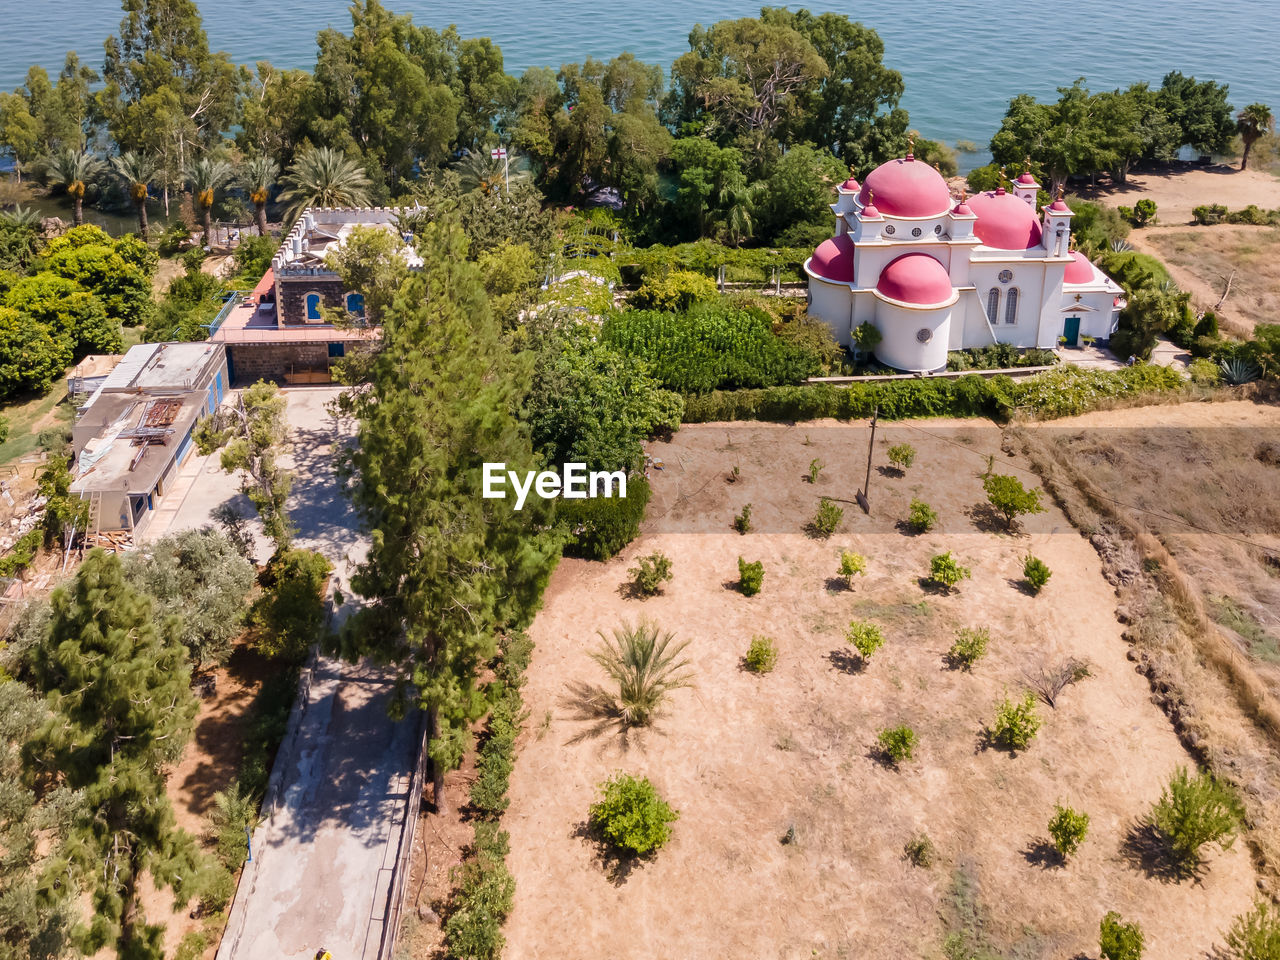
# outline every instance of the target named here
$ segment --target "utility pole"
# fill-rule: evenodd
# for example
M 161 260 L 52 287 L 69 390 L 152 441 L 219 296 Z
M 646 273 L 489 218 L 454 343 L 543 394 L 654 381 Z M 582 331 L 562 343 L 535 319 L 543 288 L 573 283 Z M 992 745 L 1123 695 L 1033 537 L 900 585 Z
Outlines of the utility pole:
M 874 444 L 878 418 L 878 404 L 874 407 L 870 428 L 870 438 L 867 459 L 866 477 L 863 488 L 857 492 L 856 499 L 860 507 L 869 515 L 870 511 L 868 494 Z

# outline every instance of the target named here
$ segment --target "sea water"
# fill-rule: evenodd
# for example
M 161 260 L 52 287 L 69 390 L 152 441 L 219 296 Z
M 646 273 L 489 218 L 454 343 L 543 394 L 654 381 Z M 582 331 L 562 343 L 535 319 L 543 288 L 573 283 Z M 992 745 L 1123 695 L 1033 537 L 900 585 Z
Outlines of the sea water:
M 1052 99 L 1056 88 L 1084 76 L 1093 90 L 1113 89 L 1138 80 L 1157 84 L 1170 69 L 1228 84 L 1235 108 L 1260 100 L 1280 113 L 1280 0 L 882 0 L 876 3 L 830 0 L 789 6 L 846 14 L 876 29 L 885 42 L 885 61 L 905 77 L 903 104 L 922 135 L 952 143 L 968 139 L 984 150 L 1010 98 L 1021 91 Z M 616 55 L 624 51 L 665 68 L 688 47 L 688 33 L 693 24 L 758 14 L 760 2 L 741 0 L 384 0 L 384 6 L 438 29 L 454 23 L 462 36 L 489 36 L 502 47 L 508 72 Z M 263 59 L 283 67 L 313 67 L 316 32 L 327 27 L 349 31 L 348 0 L 198 0 L 212 47 L 247 65 Z M 55 75 L 67 50 L 76 50 L 88 65 L 101 68 L 104 38 L 117 30 L 122 15 L 117 0 L 0 0 L 0 90 L 10 90 L 22 83 L 29 64 L 40 63 Z

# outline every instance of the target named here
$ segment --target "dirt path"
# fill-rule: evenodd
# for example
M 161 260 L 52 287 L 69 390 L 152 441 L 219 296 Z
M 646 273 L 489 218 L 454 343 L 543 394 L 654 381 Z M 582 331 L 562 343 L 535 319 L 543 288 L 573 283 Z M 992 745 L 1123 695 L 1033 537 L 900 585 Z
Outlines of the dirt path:
M 1235 165 L 1218 164 L 1207 168 L 1174 167 L 1155 172 L 1131 174 L 1126 185 L 1118 186 L 1108 182 L 1096 188 L 1076 191 L 1086 199 L 1100 200 L 1109 204 L 1133 206 L 1136 200 L 1146 197 L 1156 201 L 1158 219 L 1165 224 L 1186 224 L 1192 221 L 1194 206 L 1209 204 L 1222 204 L 1235 211 L 1254 203 L 1262 209 L 1280 208 L 1280 179 L 1268 173 L 1251 169 L 1242 171 Z

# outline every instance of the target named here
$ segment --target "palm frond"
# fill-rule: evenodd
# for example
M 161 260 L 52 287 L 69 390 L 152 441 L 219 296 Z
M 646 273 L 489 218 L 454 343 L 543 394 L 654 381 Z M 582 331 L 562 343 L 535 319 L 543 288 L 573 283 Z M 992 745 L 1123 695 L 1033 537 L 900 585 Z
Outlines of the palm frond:
M 624 723 L 635 726 L 645 726 L 650 724 L 671 691 L 690 685 L 692 674 L 688 671 L 689 661 L 681 656 L 688 645 L 687 641 L 676 642 L 673 633 L 661 631 L 653 622 L 641 621 L 634 625 L 625 624 L 608 635 L 599 632 L 603 645 L 590 655 L 618 686 L 614 707 Z
M 300 154 L 281 179 L 281 184 L 286 187 L 278 199 L 289 204 L 285 217 L 285 223 L 292 223 L 307 207 L 338 207 L 367 206 L 370 202 L 368 191 L 371 183 L 364 168 L 355 160 L 338 151 L 324 147 L 310 149 Z

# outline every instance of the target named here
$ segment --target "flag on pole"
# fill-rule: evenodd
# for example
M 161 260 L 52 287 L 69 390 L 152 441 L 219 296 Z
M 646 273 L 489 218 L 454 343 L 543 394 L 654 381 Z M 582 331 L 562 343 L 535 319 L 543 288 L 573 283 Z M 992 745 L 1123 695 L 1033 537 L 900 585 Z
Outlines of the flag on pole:
M 503 147 L 491 149 L 491 159 L 507 159 L 507 150 Z

